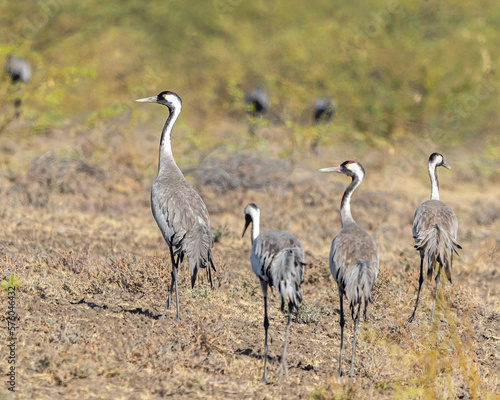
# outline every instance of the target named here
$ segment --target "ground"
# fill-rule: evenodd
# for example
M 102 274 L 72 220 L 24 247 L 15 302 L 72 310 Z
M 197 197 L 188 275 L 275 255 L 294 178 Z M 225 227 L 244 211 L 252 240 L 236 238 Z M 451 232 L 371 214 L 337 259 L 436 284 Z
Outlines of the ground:
M 388 147 L 350 144 L 325 145 L 314 155 L 306 146 L 280 157 L 270 150 L 270 136 L 286 134 L 277 129 L 263 128 L 238 151 L 206 156 L 173 144 L 181 168 L 208 206 L 214 238 L 216 275 L 211 289 L 203 270 L 192 290 L 186 262 L 179 271 L 180 322 L 175 320 L 175 307 L 169 309 L 164 320 L 160 319 L 170 283 L 169 253 L 150 211 L 149 192 L 154 177 L 159 132 L 151 130 L 141 140 L 131 145 L 109 135 L 108 140 L 117 149 L 109 159 L 95 157 L 96 135 L 81 132 L 68 138 L 63 130 L 21 139 L 6 135 L 1 138 L 0 216 L 2 223 L 0 246 L 1 280 L 13 273 L 22 283 L 16 290 L 15 304 L 17 316 L 16 389 L 18 399 L 138 399 L 177 398 L 319 399 L 342 398 L 498 398 L 500 362 L 500 294 L 499 290 L 500 188 L 497 161 L 486 174 L 479 162 L 482 149 L 451 149 L 443 155 L 453 170 L 440 169 L 441 199 L 453 208 L 459 220 L 459 242 L 463 247 L 452 268 L 453 284 L 442 280 L 434 324 L 429 323 L 434 281 L 425 281 L 415 322 L 407 323 L 416 297 L 419 257 L 412 244 L 411 227 L 414 210 L 431 195 L 426 167 L 427 156 L 438 149 L 404 140 Z M 366 321 L 360 324 L 353 377 L 337 377 L 340 334 L 338 294 L 327 264 L 331 241 L 340 228 L 339 203 L 350 178 L 336 174 L 320 174 L 317 168 L 334 166 L 353 157 L 364 165 L 367 177 L 353 196 L 352 211 L 355 220 L 374 237 L 380 252 L 380 269 Z M 259 283 L 250 266 L 250 238 L 241 238 L 244 224 L 243 208 L 252 201 L 261 206 L 261 229 L 281 229 L 297 235 L 305 247 L 307 264 L 302 290 L 304 302 L 292 319 L 288 349 L 289 380 L 274 386 L 284 339 L 286 315 L 280 311 L 276 290 L 270 296 L 269 386 L 261 382 L 264 359 L 263 302 Z M 343 370 L 348 371 L 351 353 L 352 319 L 347 313 Z M 1 294 L 0 342 L 7 341 L 7 293 Z M 6 347 L 0 353 L 0 374 L 8 372 Z M 0 399 L 12 399 L 3 378 Z

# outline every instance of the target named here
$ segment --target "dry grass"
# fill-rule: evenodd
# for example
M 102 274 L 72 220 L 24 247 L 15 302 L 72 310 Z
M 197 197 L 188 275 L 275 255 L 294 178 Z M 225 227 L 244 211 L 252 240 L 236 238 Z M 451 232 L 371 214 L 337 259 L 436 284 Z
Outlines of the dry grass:
M 475 159 L 462 151 L 443 152 L 453 171 L 440 171 L 442 198 L 456 211 L 460 224 L 459 243 L 464 247 L 453 268 L 454 285 L 442 284 L 434 326 L 429 323 L 432 284 L 425 283 L 415 323 L 406 323 L 414 304 L 418 274 L 418 254 L 412 249 L 411 224 L 414 209 L 430 195 L 424 162 L 431 148 L 416 154 L 402 149 L 359 148 L 346 144 L 324 149 L 314 158 L 306 151 L 294 149 L 293 160 L 263 161 L 280 153 L 285 145 L 270 140 L 241 144 L 255 150 L 207 159 L 188 176 L 210 208 L 213 232 L 217 235 L 215 289 L 211 290 L 203 273 L 194 290 L 189 289 L 188 269 L 183 265 L 180 274 L 180 302 L 182 321 L 176 323 L 172 309 L 165 320 L 159 320 L 170 282 L 170 265 L 164 243 L 149 210 L 149 189 L 154 173 L 139 166 L 155 162 L 157 132 L 146 133 L 144 141 L 136 149 L 126 139 L 119 143 L 109 161 L 99 161 L 78 151 L 92 136 L 80 135 L 63 144 L 74 148 L 74 155 L 60 155 L 62 133 L 55 133 L 26 142 L 0 138 L 0 147 L 10 144 L 11 152 L 1 152 L 2 165 L 18 166 L 0 176 L 0 215 L 3 226 L 0 263 L 3 277 L 13 273 L 22 281 L 17 296 L 18 338 L 18 398 L 121 398 L 125 399 L 174 398 L 303 398 L 322 399 L 371 398 L 375 399 L 496 398 L 500 387 L 498 259 L 500 219 L 498 201 L 500 194 L 496 175 L 477 174 L 473 182 L 464 174 Z M 299 236 L 306 250 L 307 265 L 300 314 L 292 319 L 289 348 L 289 380 L 279 387 L 260 383 L 263 365 L 263 307 L 259 284 L 249 265 L 249 238 L 241 239 L 243 207 L 253 201 L 261 207 L 264 228 L 284 229 Z M 353 198 L 353 217 L 374 236 L 381 254 L 381 268 L 367 322 L 360 324 L 354 379 L 336 377 L 339 339 L 338 297 L 328 269 L 329 246 L 340 225 L 338 206 L 348 178 L 317 173 L 316 168 L 330 166 L 352 158 L 362 162 L 368 174 Z M 270 379 L 274 380 L 284 337 L 285 322 L 276 294 L 271 296 L 270 323 Z M 346 357 L 349 361 L 352 322 L 348 316 Z M 7 372 L 6 351 L 0 352 L 0 374 Z M 5 312 L 1 313 L 0 341 L 6 339 Z M 262 173 L 257 177 L 244 157 L 251 157 Z M 0 398 L 10 398 L 2 384 Z M 122 154 L 133 154 L 131 163 Z M 183 156 L 181 167 L 190 165 Z
M 497 2 L 392 2 L 377 0 L 338 3 L 333 11 L 330 2 L 269 4 L 263 1 L 159 2 L 145 6 L 136 0 L 106 3 L 89 0 L 81 2 L 2 2 L 0 62 L 11 52 L 27 58 L 33 64 L 33 79 L 21 88 L 8 85 L 6 76 L 0 77 L 0 281 L 13 272 L 23 283 L 17 292 L 18 332 L 18 398 L 118 399 L 183 398 L 408 398 L 496 398 L 499 392 L 499 302 L 500 154 L 497 76 L 499 37 L 496 33 L 500 11 Z M 214 233 L 217 270 L 215 290 L 209 289 L 204 275 L 191 291 L 186 266 L 180 272 L 181 322 L 175 322 L 172 311 L 164 321 L 159 320 L 170 282 L 169 256 L 149 208 L 150 187 L 156 173 L 158 136 L 167 111 L 136 106 L 132 99 L 154 95 L 162 90 L 176 90 L 185 102 L 175 129 L 174 152 L 178 162 L 207 203 Z M 261 384 L 263 344 L 262 301 L 259 285 L 249 266 L 249 239 L 241 239 L 243 207 L 251 201 L 261 206 L 264 228 L 284 229 L 299 236 L 306 249 L 308 264 L 303 288 L 304 302 L 291 327 L 289 350 L 290 380 L 280 387 Z M 381 268 L 368 321 L 360 326 L 354 379 L 336 377 L 339 337 L 338 300 L 327 262 L 331 240 L 340 228 L 338 208 L 346 177 L 319 174 L 316 169 L 339 164 L 348 158 L 362 162 L 368 176 L 353 198 L 354 218 L 375 237 L 381 254 Z M 442 284 L 435 325 L 429 325 L 432 285 L 426 283 L 415 323 L 406 324 L 416 296 L 419 257 L 412 247 L 411 222 L 415 208 L 430 195 L 425 162 L 432 151 L 441 151 L 454 170 L 439 172 L 443 198 L 456 212 L 460 223 L 459 242 L 464 248 L 453 269 L 454 285 Z M 271 97 L 271 108 L 251 139 L 246 132 L 243 92 L 254 86 L 265 86 Z M 285 322 L 275 295 L 271 300 L 271 380 L 281 353 Z M 313 99 L 331 93 L 340 107 L 333 122 L 319 126 L 308 126 Z M 0 340 L 4 344 L 7 334 L 3 292 L 0 296 Z M 0 350 L 0 374 L 7 372 L 6 349 Z M 308 152 L 314 137 L 320 138 L 319 155 Z M 14 101 L 22 99 L 22 115 L 15 118 Z M 10 398 L 4 384 L 0 384 L 0 399 Z M 352 322 L 347 318 L 347 343 L 352 333 Z

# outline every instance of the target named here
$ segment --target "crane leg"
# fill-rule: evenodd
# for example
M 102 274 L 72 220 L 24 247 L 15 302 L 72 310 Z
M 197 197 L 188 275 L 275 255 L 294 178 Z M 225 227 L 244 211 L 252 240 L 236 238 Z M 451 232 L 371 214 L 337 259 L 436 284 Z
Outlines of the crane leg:
M 211 256 L 209 257 L 209 261 L 207 264 L 207 268 L 206 266 L 207 272 L 207 276 L 211 287 L 213 290 L 213 284 L 211 274 L 211 268 L 214 268 L 213 263 Z
M 343 347 L 344 327 L 345 323 L 343 307 L 343 294 L 344 293 L 340 294 L 340 317 L 341 337 L 340 345 L 339 364 L 339 376 L 342 376 L 342 357 Z
M 359 322 L 360 316 L 360 309 L 361 303 L 359 303 L 357 313 L 354 322 L 354 332 L 352 350 L 351 362 L 351 366 L 349 372 L 349 376 L 354 376 L 354 359 L 355 355 L 356 339 L 357 330 Z
M 171 295 L 173 290 L 174 282 L 173 266 L 172 265 L 171 278 L 171 284 L 168 296 L 166 303 L 161 319 L 165 319 L 164 318 L 168 309 L 170 305 L 171 299 Z
M 179 315 L 179 303 L 178 294 L 177 275 L 178 267 L 179 263 L 180 255 L 177 256 L 177 261 L 175 265 L 175 269 L 173 269 L 174 278 L 175 282 L 175 286 L 176 302 L 176 309 L 177 313 L 176 318 L 177 321 L 181 320 L 180 316 Z
M 291 319 L 291 313 L 292 307 L 293 307 L 291 302 L 289 302 L 288 307 L 288 318 L 286 330 L 285 340 L 283 354 L 281 360 L 280 366 L 277 372 L 279 372 L 279 378 L 276 384 L 279 385 L 281 382 L 282 376 L 284 371 L 286 375 L 286 380 L 288 380 L 288 369 L 286 363 L 286 353 L 289 334 L 290 323 Z
M 423 255 L 421 254 L 420 273 L 419 282 L 419 286 L 418 290 L 417 297 L 414 310 L 411 316 L 409 317 L 408 322 L 411 323 L 414 319 L 416 311 L 418 305 L 419 297 L 421 289 L 422 284 L 424 279 L 423 276 Z
M 442 266 L 440 263 L 439 266 L 438 272 L 435 279 L 436 283 L 434 295 L 434 299 L 433 304 L 431 315 L 431 324 L 432 324 L 435 308 L 436 300 L 437 298 L 438 286 L 440 279 L 440 274 Z
M 267 379 L 267 370 L 268 348 L 268 331 L 269 323 L 267 311 L 267 283 L 262 280 L 260 281 L 264 297 L 264 318 L 265 340 L 265 349 L 264 360 L 265 358 L 264 367 L 264 372 L 262 380 L 264 382 L 267 384 L 269 383 Z
M 171 278 L 171 284 L 165 308 L 161 318 L 162 319 L 164 318 L 168 309 L 170 305 L 174 284 L 175 284 L 176 298 L 177 311 L 177 315 L 176 319 L 180 321 L 179 312 L 178 294 L 177 289 L 177 268 L 179 261 L 179 255 L 177 258 L 177 263 L 175 262 L 175 258 L 173 253 L 173 249 L 169 246 L 170 252 L 172 265 Z

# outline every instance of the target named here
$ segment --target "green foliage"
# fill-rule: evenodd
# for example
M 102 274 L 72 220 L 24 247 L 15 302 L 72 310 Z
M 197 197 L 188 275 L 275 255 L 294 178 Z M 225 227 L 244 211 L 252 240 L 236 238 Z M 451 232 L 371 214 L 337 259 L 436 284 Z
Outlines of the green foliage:
M 323 308 L 319 310 L 313 306 L 309 305 L 304 301 L 299 304 L 299 308 L 297 311 L 297 322 L 305 324 L 317 324 L 323 320 L 323 313 L 328 311 Z M 288 307 L 285 308 L 288 309 Z
M 220 243 L 224 237 L 226 237 L 229 235 L 227 226 L 225 225 L 223 226 L 218 226 L 212 229 L 212 231 L 214 243 Z
M 21 283 L 14 275 L 10 275 L 7 281 L 1 281 L 0 284 L 0 288 L 1 286 L 4 290 L 9 291 L 21 285 Z
M 246 296 L 251 297 L 255 296 L 260 290 L 260 284 L 256 283 L 254 279 L 244 278 L 241 286 L 243 291 Z
M 342 129 L 367 133 L 365 139 L 414 133 L 440 143 L 491 132 L 498 123 L 496 112 L 500 106 L 495 71 L 498 61 L 500 5 L 494 0 L 454 2 L 447 0 L 431 2 L 406 2 L 398 0 L 375 0 L 332 3 L 325 1 L 316 2 L 312 8 L 309 3 L 296 0 L 271 3 L 260 0 L 250 2 L 222 0 L 203 2 L 193 0 L 143 3 L 136 0 L 106 3 L 89 0 L 76 3 L 53 0 L 49 2 L 4 2 L 0 32 L 6 40 L 0 47 L 0 61 L 12 52 L 26 57 L 34 64 L 33 80 L 22 88 L 25 104 L 24 115 L 35 121 L 34 133 L 41 132 L 69 118 L 80 118 L 84 127 L 93 124 L 97 118 L 107 120 L 119 113 L 126 115 L 148 112 L 133 108 L 132 101 L 136 97 L 155 94 L 164 89 L 176 90 L 185 101 L 191 116 L 238 112 L 243 116 L 242 93 L 252 87 L 265 86 L 271 97 L 271 107 L 281 120 L 297 124 L 318 95 L 332 94 L 340 107 L 334 123 Z
M 196 289 L 192 289 L 191 294 L 193 298 L 204 298 L 208 297 L 209 293 L 209 292 L 206 288 L 202 289 L 194 288 Z

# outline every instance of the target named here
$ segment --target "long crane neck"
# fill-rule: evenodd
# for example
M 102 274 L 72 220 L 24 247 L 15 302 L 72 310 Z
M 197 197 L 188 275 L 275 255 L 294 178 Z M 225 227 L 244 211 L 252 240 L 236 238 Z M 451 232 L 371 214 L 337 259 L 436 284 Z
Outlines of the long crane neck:
M 437 165 L 435 164 L 429 163 L 428 168 L 428 170 L 431 182 L 431 195 L 430 199 L 433 200 L 439 200 L 439 186 L 437 174 Z
M 343 195 L 341 203 L 341 223 L 342 227 L 349 223 L 355 223 L 351 213 L 350 202 L 352 194 L 359 185 L 361 181 L 357 175 L 355 175 L 352 181 L 346 189 Z
M 181 106 L 174 108 L 169 108 L 169 115 L 166 121 L 162 131 L 160 143 L 159 162 L 159 171 L 164 163 L 170 161 L 175 163 L 172 153 L 171 144 L 171 134 L 173 126 L 175 122 L 181 111 Z
M 257 213 L 255 213 L 252 217 L 251 236 L 251 240 L 253 245 L 254 240 L 259 236 L 260 232 L 260 215 Z

